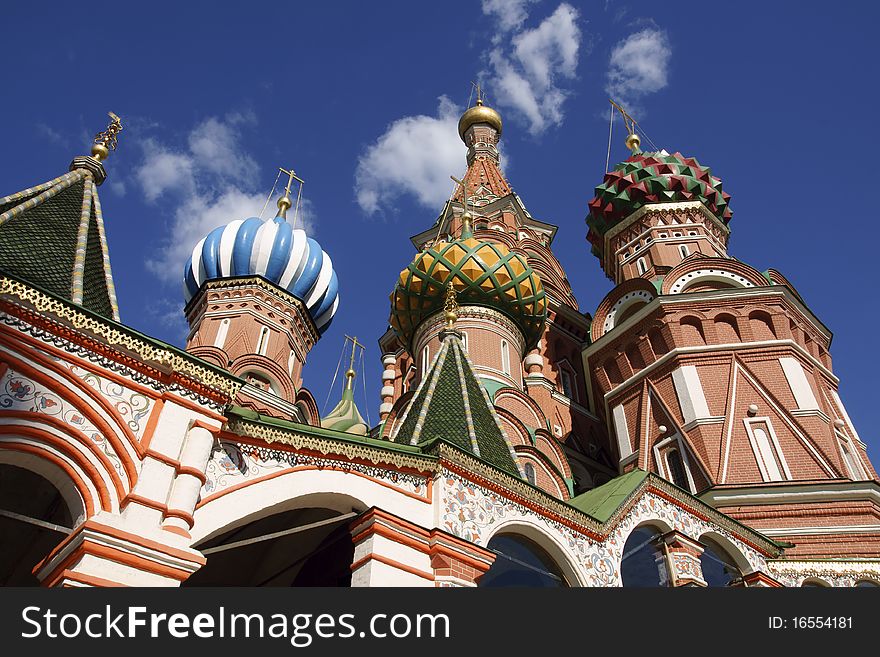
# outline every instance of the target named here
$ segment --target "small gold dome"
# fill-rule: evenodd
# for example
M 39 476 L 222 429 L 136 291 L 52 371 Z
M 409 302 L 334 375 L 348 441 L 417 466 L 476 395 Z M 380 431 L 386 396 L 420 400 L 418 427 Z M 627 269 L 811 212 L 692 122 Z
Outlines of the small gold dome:
M 478 99 L 477 104 L 464 112 L 460 119 L 458 128 L 461 139 L 464 140 L 466 131 L 473 125 L 480 123 L 486 123 L 493 127 L 500 136 L 502 129 L 502 122 L 500 114 L 495 110 L 483 104 L 482 100 Z

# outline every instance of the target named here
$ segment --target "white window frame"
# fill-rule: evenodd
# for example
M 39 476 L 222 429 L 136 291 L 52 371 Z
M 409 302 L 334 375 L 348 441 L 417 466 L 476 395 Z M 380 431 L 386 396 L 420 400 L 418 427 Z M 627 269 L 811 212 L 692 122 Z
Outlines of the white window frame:
M 758 467 L 764 481 L 784 481 L 793 479 L 774 429 L 769 417 L 764 417 L 744 418 L 743 420 Z M 781 468 L 781 479 L 773 479 L 764 462 L 764 457 L 759 447 L 758 438 L 754 433 L 754 428 L 766 428 L 769 446 L 775 453 L 776 460 Z
M 853 480 L 863 480 L 867 479 L 866 473 L 859 454 L 852 441 L 846 434 L 835 428 L 835 433 L 843 462 L 850 474 Z M 853 462 L 849 462 L 846 457 L 847 452 L 851 455 Z
M 679 252 L 682 258 L 683 259 L 684 259 L 690 255 L 689 249 L 687 245 L 683 244 L 679 245 Z
M 666 460 L 666 455 L 671 447 L 677 450 L 681 457 L 687 478 L 689 488 L 691 493 L 696 493 L 696 489 L 689 460 L 688 453 L 686 449 L 679 433 L 676 433 L 656 443 L 653 448 L 655 461 L 660 467 L 662 477 L 668 481 L 674 483 L 671 475 L 671 471 Z
M 261 329 L 258 342 L 257 350 L 256 354 L 265 356 L 267 353 L 270 334 L 270 329 L 264 326 Z
M 213 346 L 222 349 L 225 344 L 230 324 L 230 318 L 225 318 L 220 321 L 220 323 L 217 334 L 214 340 Z
M 422 352 L 421 373 L 421 377 L 424 377 L 428 371 L 430 358 L 430 345 L 426 344 L 423 349 Z
M 575 402 L 579 401 L 574 369 L 570 364 L 567 359 L 563 358 L 558 362 L 557 367 L 559 374 L 559 391 L 562 395 Z M 563 376 L 567 376 L 569 381 L 569 393 L 566 393 L 563 381 Z
M 648 269 L 645 258 L 643 257 L 639 257 L 636 262 L 638 271 L 640 275 L 644 275 Z
M 500 344 L 501 352 L 501 359 L 502 371 L 505 375 L 510 376 L 511 374 L 511 366 L 510 357 L 509 346 L 506 340 L 502 340 Z

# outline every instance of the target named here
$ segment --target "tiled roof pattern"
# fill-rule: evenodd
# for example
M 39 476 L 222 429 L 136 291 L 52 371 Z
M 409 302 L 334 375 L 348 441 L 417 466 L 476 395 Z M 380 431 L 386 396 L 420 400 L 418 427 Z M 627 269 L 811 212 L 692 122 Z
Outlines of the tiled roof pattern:
M 487 394 L 481 386 L 465 353 L 460 339 L 453 331 L 446 334 L 438 354 L 411 401 L 396 437 L 412 444 L 422 444 L 440 439 L 445 440 L 495 466 L 513 474 L 519 474 L 508 443 Z
M 56 296 L 76 302 L 86 308 L 111 319 L 118 319 L 118 315 L 100 219 L 96 188 L 90 174 L 77 170 L 49 182 L 0 199 L 0 270 L 26 281 Z M 86 230 L 83 234 L 85 249 L 81 263 L 81 289 L 78 285 L 76 258 L 81 225 Z

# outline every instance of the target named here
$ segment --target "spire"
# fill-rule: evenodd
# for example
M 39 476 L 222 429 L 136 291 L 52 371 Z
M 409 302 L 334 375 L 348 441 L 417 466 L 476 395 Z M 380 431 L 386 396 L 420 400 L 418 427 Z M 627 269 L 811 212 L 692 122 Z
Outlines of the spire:
M 345 374 L 346 381 L 341 400 L 331 411 L 327 416 L 321 419 L 321 427 L 358 435 L 366 435 L 368 427 L 358 409 L 354 400 L 354 382 L 356 375 L 354 368 L 355 356 L 357 348 L 365 349 L 363 345 L 357 341 L 357 337 L 345 336 L 346 342 L 351 341 L 352 345 L 349 366 Z
M 431 367 L 420 384 L 395 433 L 394 440 L 420 445 L 442 439 L 509 473 L 521 476 L 516 464 L 514 452 L 486 391 L 477 377 L 462 344 L 461 334 L 453 329 L 441 332 L 441 347 Z
M 72 161 L 69 172 L 47 182 L 0 199 L 0 270 L 36 286 L 49 293 L 72 302 L 111 319 L 120 320 L 97 187 L 107 178 L 102 162 L 116 148 L 118 135 L 122 130 L 122 122 L 116 114 L 110 113 L 111 121 L 106 130 L 97 134 L 89 156 L 78 156 Z

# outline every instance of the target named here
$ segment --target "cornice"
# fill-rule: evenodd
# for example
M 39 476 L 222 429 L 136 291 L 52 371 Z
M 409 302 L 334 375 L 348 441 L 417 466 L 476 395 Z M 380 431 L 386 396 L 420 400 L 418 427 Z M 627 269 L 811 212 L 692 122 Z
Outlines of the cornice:
M 244 383 L 241 379 L 194 356 L 154 339 L 144 336 L 129 328 L 41 291 L 27 284 L 0 273 L 0 298 L 7 301 L 6 311 L 24 321 L 40 319 L 40 327 L 64 339 L 79 338 L 85 348 L 91 349 L 99 345 L 111 348 L 119 359 L 124 362 L 134 358 L 166 375 L 171 375 L 183 382 L 189 380 L 214 392 L 216 396 L 231 401 Z

